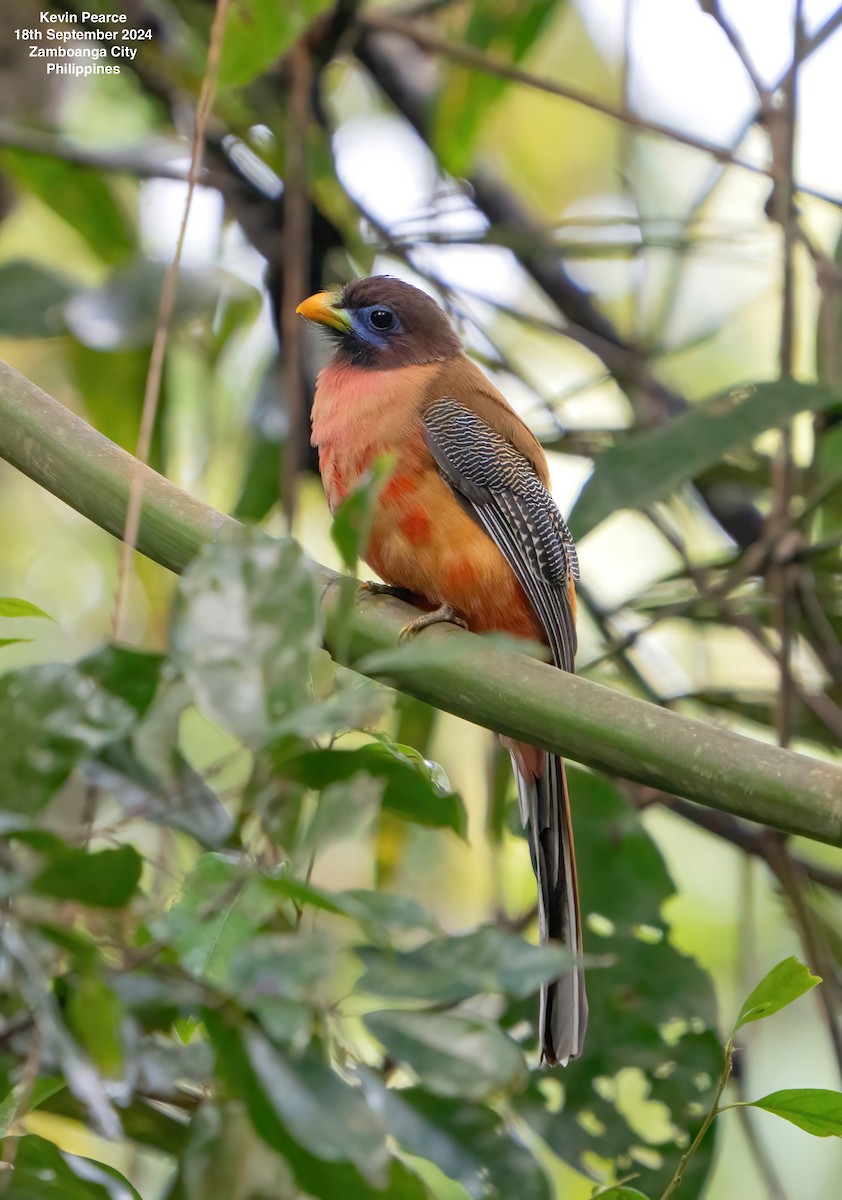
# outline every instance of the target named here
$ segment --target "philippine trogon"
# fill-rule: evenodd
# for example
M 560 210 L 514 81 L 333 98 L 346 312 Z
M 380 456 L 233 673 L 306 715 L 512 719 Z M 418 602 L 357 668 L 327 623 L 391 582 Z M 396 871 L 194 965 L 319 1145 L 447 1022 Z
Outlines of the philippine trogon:
M 322 292 L 303 301 L 297 312 L 326 329 L 334 344 L 333 356 L 318 377 L 312 413 L 312 442 L 318 449 L 321 476 L 331 511 L 353 490 L 378 455 L 393 455 L 393 473 L 377 499 L 364 558 L 387 585 L 410 592 L 426 613 L 406 628 L 411 633 L 434 621 L 454 621 L 476 632 L 499 631 L 545 643 L 556 668 L 574 670 L 577 557 L 571 535 L 550 493 L 547 461 L 538 441 L 482 371 L 467 358 L 444 310 L 424 292 L 395 278 L 380 276 L 353 281 L 336 293 Z M 537 880 L 540 938 L 561 942 L 575 958 L 575 966 L 542 989 L 539 1037 L 543 1061 L 563 1064 L 581 1053 L 588 1016 L 581 957 L 581 928 L 570 809 L 563 760 L 529 744 L 503 739 L 514 766 L 521 812 Z

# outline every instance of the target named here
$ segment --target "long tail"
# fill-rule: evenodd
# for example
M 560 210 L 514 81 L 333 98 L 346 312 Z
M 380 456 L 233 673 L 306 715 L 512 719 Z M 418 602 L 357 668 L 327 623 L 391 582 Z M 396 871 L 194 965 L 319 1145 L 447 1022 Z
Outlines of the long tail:
M 564 1064 L 581 1054 L 587 1025 L 588 1010 L 582 961 L 582 940 L 574 846 L 569 800 L 563 759 L 523 743 L 502 739 L 511 756 L 515 774 L 522 818 L 527 834 L 532 861 L 538 884 L 539 929 L 542 943 L 552 939 L 562 943 L 576 959 L 575 966 L 560 977 L 543 987 L 541 993 L 539 1034 L 542 1059 L 553 1065 Z

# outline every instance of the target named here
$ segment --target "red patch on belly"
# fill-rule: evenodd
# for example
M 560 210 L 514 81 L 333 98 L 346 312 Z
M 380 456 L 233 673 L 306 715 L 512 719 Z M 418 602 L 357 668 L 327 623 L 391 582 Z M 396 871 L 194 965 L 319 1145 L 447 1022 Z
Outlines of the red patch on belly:
M 383 502 L 392 503 L 401 500 L 414 493 L 417 489 L 417 482 L 408 475 L 399 473 L 394 475 L 384 489 L 381 497 Z
M 402 534 L 414 545 L 424 545 L 429 543 L 431 536 L 432 529 L 429 517 L 420 508 L 414 508 L 402 516 L 399 522 L 399 528 Z

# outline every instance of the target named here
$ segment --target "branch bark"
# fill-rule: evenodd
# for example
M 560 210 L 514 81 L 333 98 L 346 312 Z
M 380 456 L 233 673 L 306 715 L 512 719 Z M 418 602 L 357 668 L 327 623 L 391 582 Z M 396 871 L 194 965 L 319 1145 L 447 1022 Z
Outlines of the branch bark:
M 842 768 L 693 720 L 556 669 L 522 655 L 500 650 L 454 628 L 435 627 L 423 635 L 430 654 L 394 656 L 387 672 L 400 690 L 501 733 L 532 742 L 598 769 L 793 833 L 842 846 Z M 234 521 L 192 498 L 123 451 L 10 367 L 0 362 L 0 455 L 43 487 L 116 536 L 121 537 L 132 476 L 144 481 L 138 550 L 178 573 L 203 546 Z M 364 599 L 352 609 L 349 627 L 338 628 L 338 576 L 324 567 L 314 566 L 323 591 L 328 646 L 347 646 L 349 664 L 382 677 L 383 671 L 364 662 L 375 651 L 395 648 L 398 632 L 415 610 L 390 596 Z

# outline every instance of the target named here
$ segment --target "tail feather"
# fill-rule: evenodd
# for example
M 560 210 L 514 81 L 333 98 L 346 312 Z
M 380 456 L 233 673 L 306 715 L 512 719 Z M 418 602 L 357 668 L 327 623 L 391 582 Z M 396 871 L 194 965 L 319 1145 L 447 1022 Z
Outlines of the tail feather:
M 576 958 L 575 966 L 541 989 L 539 1032 L 542 1060 L 563 1065 L 582 1052 L 588 1013 L 582 958 L 581 924 L 571 815 L 563 759 L 527 745 L 504 740 L 513 762 L 522 819 L 526 830 L 533 866 L 538 884 L 538 911 L 541 942 L 558 941 Z

